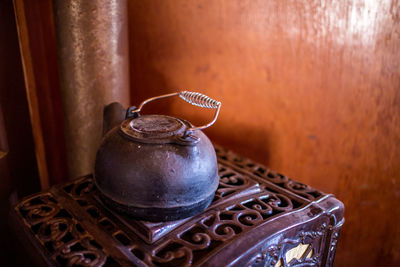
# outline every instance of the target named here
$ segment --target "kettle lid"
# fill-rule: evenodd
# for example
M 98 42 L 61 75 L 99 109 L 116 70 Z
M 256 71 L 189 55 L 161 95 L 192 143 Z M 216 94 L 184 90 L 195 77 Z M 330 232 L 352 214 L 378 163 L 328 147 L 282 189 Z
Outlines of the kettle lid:
M 123 122 L 120 127 L 120 131 L 124 136 L 139 142 L 160 144 L 171 143 L 175 143 L 183 145 L 193 145 L 200 141 L 199 135 L 195 133 L 195 131 L 204 129 L 214 124 L 218 116 L 221 105 L 221 103 L 205 95 L 195 92 L 182 91 L 150 98 L 141 103 L 138 108 L 134 107 L 128 108 L 126 117 L 129 118 Z M 184 120 L 164 115 L 145 115 L 141 116 L 139 113 L 144 105 L 152 101 L 173 96 L 178 96 L 182 99 L 191 104 L 199 107 L 215 109 L 215 114 L 212 121 L 205 125 L 195 127 L 188 122 Z
M 199 141 L 199 137 L 190 131 L 189 130 L 192 126 L 190 123 L 184 120 L 164 115 L 141 115 L 136 118 L 128 119 L 123 122 L 120 127 L 122 134 L 132 140 L 144 143 L 164 144 L 167 143 L 175 143 L 187 145 L 194 145 Z

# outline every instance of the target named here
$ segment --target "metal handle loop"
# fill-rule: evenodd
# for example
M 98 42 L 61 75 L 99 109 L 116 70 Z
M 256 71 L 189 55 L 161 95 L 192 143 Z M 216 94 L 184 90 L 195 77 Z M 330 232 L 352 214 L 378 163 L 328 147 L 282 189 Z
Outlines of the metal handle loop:
M 160 99 L 174 96 L 178 96 L 187 102 L 193 105 L 200 107 L 207 108 L 216 109 L 216 111 L 213 120 L 207 124 L 202 126 L 194 127 L 189 128 L 188 131 L 202 130 L 214 124 L 217 119 L 221 106 L 221 102 L 215 100 L 203 94 L 197 92 L 181 91 L 182 92 L 177 92 L 163 95 L 150 98 L 144 101 L 140 104 L 138 108 L 132 111 L 134 113 L 139 113 L 144 105 L 152 101 Z

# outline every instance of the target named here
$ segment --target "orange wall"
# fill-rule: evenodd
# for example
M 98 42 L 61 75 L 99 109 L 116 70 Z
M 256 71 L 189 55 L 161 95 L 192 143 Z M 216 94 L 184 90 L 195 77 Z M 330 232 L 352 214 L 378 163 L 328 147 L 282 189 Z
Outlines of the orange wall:
M 295 179 L 335 195 L 346 204 L 346 222 L 343 228 L 336 260 L 336 266 L 377 266 L 378 262 L 392 266 L 400 263 L 400 230 L 398 223 L 400 216 L 398 205 L 400 197 L 400 2 L 396 0 L 316 1 L 136 1 L 129 1 L 130 53 L 133 103 L 137 104 L 145 98 L 182 89 L 198 90 L 223 102 L 221 114 L 216 124 L 206 132 L 212 140 L 263 163 Z M 150 112 L 164 109 L 166 113 L 181 114 L 198 124 L 210 118 L 211 114 L 188 106 L 177 100 L 147 108 Z

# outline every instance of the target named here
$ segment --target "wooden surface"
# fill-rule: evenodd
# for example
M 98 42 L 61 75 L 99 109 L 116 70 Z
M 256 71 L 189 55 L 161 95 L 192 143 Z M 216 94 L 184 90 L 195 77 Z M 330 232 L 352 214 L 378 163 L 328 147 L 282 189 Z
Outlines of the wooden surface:
M 198 90 L 222 101 L 223 105 L 218 122 L 206 132 L 212 140 L 252 158 L 294 178 L 327 192 L 333 193 L 344 202 L 346 209 L 346 220 L 339 243 L 335 266 L 395 266 L 400 264 L 400 212 L 398 204 L 400 199 L 400 1 L 389 1 L 280 1 L 267 1 L 129 1 L 129 12 L 132 103 L 136 104 L 148 97 L 182 89 Z M 145 110 L 181 114 L 198 124 L 209 119 L 212 115 L 178 101 L 169 101 L 164 105 L 150 104 Z
M 57 63 L 56 45 L 54 23 L 52 13 L 52 2 L 49 0 L 31 1 L 19 0 L 14 0 L 15 18 L 17 25 L 19 37 L 19 46 L 24 69 L 25 82 L 29 105 L 34 139 L 35 137 L 35 150 L 40 176 L 42 189 L 48 188 L 50 184 L 59 183 L 67 179 L 66 156 L 64 129 L 61 98 L 61 94 L 59 88 L 59 81 Z
M 12 192 L 16 192 L 18 196 L 24 196 L 40 190 L 31 125 L 30 124 L 29 113 L 24 83 L 24 78 L 18 44 L 18 39 L 13 8 L 13 4 L 11 0 L 0 1 L 0 56 L 1 60 L 0 69 L 0 152 L 0 184 L 0 225 L 0 254 L 3 260 L 2 266 L 15 266 L 15 261 L 16 257 L 11 248 L 12 247 L 11 232 L 7 224 L 7 219 L 10 202 L 9 201 Z
M 30 44 L 28 27 L 26 19 L 24 3 L 22 0 L 16 0 L 14 6 L 17 24 L 20 51 L 23 67 L 26 92 L 28 103 L 30 118 L 35 147 L 35 153 L 40 179 L 41 189 L 48 189 L 49 185 L 49 176 L 46 158 L 43 133 L 39 108 L 38 94 L 37 93 L 35 78 L 40 78 L 35 76 L 33 68 L 32 56 L 32 52 L 30 49 Z
M 16 191 L 19 196 L 24 196 L 40 190 L 33 140 L 26 94 L 24 84 L 24 79 L 18 45 L 18 39 L 14 17 L 12 1 L 0 1 L 0 57 L 3 61 L 0 65 L 0 111 L 2 119 L 0 121 L 2 147 L 7 153 L 0 160 L 0 218 L 6 218 L 10 195 L 12 191 Z M 6 232 L 6 225 L 7 221 L 5 219 L 0 221 L 0 233 Z M 0 247 L 6 239 L 0 239 Z

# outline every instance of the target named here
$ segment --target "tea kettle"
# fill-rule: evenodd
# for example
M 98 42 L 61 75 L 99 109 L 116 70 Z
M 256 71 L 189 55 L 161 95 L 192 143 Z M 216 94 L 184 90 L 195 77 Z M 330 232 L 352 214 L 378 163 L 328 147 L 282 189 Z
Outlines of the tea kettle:
M 194 92 L 183 91 L 150 98 L 142 102 L 138 108 L 134 107 L 128 108 L 125 119 L 105 134 L 96 155 L 94 177 L 101 199 L 109 206 L 116 210 L 141 220 L 152 221 L 166 221 L 182 219 L 199 213 L 209 206 L 214 197 L 219 181 L 216 155 L 212 144 L 202 130 L 210 126 L 216 121 L 221 107 L 221 103 L 202 94 Z M 144 105 L 152 101 L 173 96 L 178 96 L 192 105 L 216 110 L 213 120 L 206 125 L 196 127 L 185 120 L 164 115 L 141 115 L 140 113 Z

